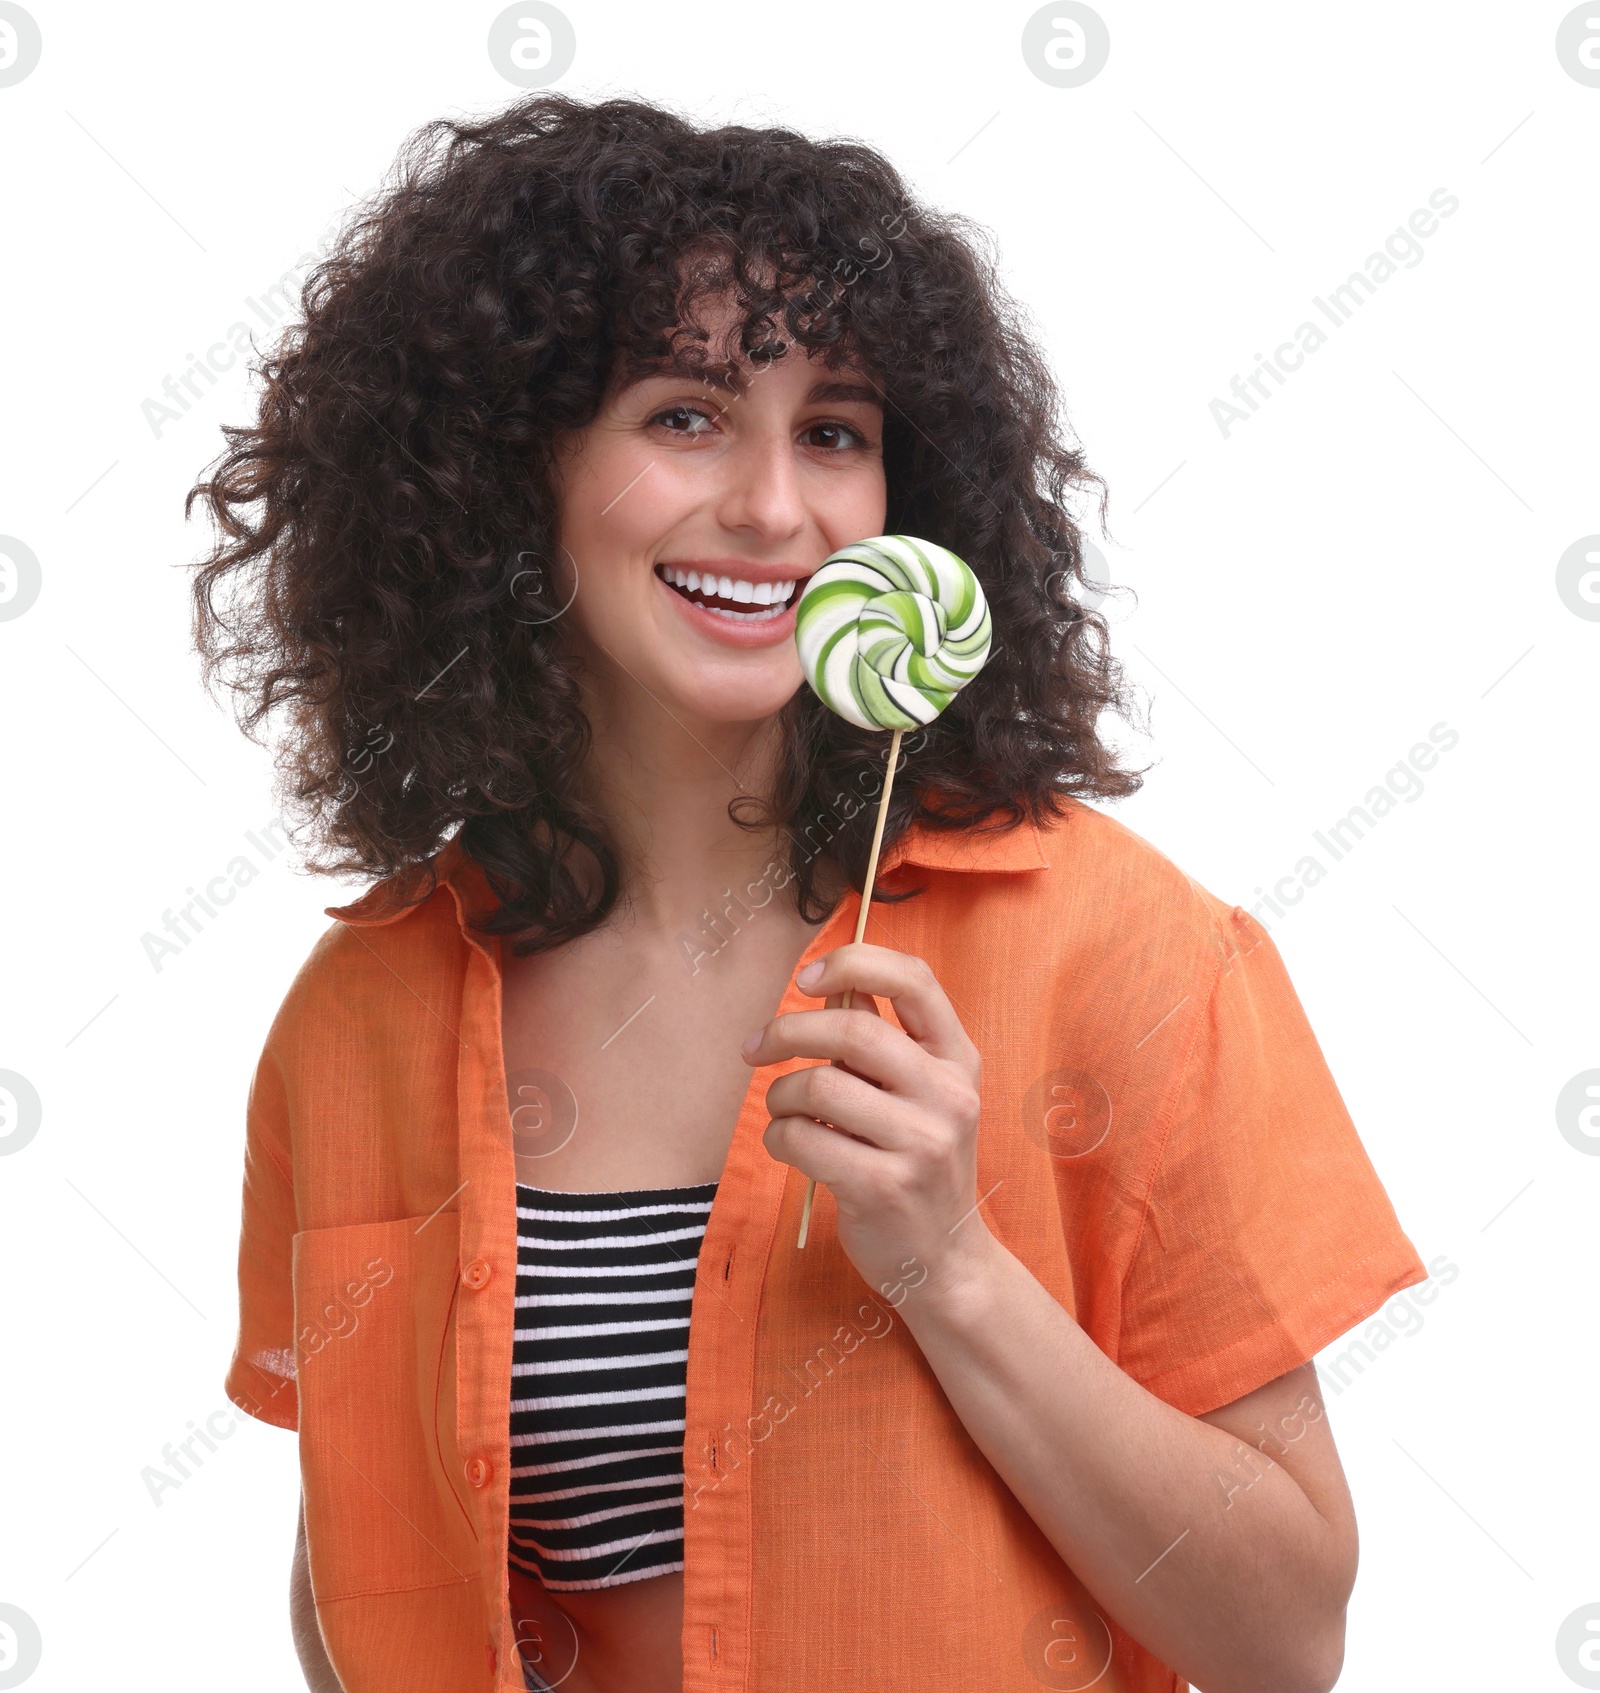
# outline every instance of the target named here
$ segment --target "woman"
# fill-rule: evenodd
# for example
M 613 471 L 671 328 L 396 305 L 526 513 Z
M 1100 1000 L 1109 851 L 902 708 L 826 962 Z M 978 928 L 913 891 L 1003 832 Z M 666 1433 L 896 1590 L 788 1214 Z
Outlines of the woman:
M 1309 1359 L 1425 1271 L 1387 1203 L 1266 931 L 1083 800 L 1134 791 L 1096 727 L 1124 699 L 1101 621 L 1068 592 L 1083 572 L 1069 498 L 1095 480 L 1056 432 L 1056 390 L 973 243 L 864 146 L 747 129 L 701 130 L 648 104 L 538 95 L 481 124 L 434 124 L 307 287 L 304 320 L 266 365 L 263 409 L 200 489 L 222 531 L 195 584 L 200 649 L 243 695 L 248 729 L 286 706 L 285 785 L 340 869 L 379 878 L 319 941 L 274 1020 L 250 1096 L 233 1400 L 301 1437 L 295 1631 L 310 1685 L 353 1693 L 558 1686 L 582 1693 L 1077 1687 L 1325 1693 L 1337 1677 L 1356 1556 L 1355 1520 Z M 803 687 L 792 632 L 798 587 L 839 546 L 884 532 L 937 539 L 969 560 L 989 595 L 997 643 L 983 672 L 904 751 L 864 942 L 853 943 L 885 751 Z M 796 1239 L 806 1178 L 820 1183 L 805 1248 Z

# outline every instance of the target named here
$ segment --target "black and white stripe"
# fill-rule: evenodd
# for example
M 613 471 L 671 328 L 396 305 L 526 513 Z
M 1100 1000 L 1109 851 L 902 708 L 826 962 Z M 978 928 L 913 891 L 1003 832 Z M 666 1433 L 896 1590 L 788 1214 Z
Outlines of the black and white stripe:
M 683 1457 L 688 1334 L 697 1258 L 718 1183 L 664 1189 L 572 1194 L 517 1185 L 518 1258 L 511 1403 L 510 1560 L 554 1590 L 594 1589 L 683 1569 Z

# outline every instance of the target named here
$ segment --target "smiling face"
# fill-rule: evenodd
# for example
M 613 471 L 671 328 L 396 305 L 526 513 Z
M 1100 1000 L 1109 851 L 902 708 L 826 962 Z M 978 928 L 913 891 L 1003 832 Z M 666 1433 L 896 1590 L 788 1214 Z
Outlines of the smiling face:
M 848 364 L 832 370 L 795 344 L 771 360 L 743 358 L 720 374 L 658 372 L 610 393 L 594 422 L 569 440 L 557 475 L 563 572 L 577 571 L 576 593 L 562 620 L 564 639 L 587 659 L 591 683 L 609 691 L 639 683 L 678 718 L 713 723 L 752 723 L 779 711 L 803 682 L 794 640 L 795 606 L 803 582 L 840 546 L 881 533 L 886 510 L 882 408 L 866 375 Z M 726 299 L 701 312 L 716 347 L 734 316 Z

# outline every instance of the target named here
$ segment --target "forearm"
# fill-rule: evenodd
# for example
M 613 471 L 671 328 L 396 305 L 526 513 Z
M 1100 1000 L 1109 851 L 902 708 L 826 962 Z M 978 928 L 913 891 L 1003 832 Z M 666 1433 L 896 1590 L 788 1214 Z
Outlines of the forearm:
M 1288 1472 L 1224 1431 L 1165 1404 L 1116 1367 L 1018 1260 L 985 1230 L 960 1276 L 909 1292 L 898 1308 L 961 1420 L 1007 1486 L 1107 1614 L 1206 1693 L 1321 1693 L 1339 1663 L 1348 1580 L 1335 1535 Z
M 296 1649 L 309 1693 L 343 1693 L 342 1685 L 327 1655 L 316 1615 L 314 1597 L 310 1580 L 302 1501 L 295 1549 L 291 1568 L 290 1591 L 291 1626 Z

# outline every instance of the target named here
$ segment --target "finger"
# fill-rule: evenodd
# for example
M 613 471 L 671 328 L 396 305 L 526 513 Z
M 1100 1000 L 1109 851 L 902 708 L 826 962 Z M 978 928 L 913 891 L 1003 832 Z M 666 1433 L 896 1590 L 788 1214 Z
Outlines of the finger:
M 814 980 L 796 984 L 808 996 L 823 998 L 849 989 L 890 999 L 902 1028 L 932 1056 L 953 1060 L 964 1060 L 975 1054 L 975 1048 L 931 967 L 920 957 L 864 942 L 851 942 L 836 949 L 820 958 L 821 971 Z
M 772 1119 L 763 1135 L 763 1144 L 770 1155 L 781 1163 L 789 1164 L 814 1181 L 830 1187 L 835 1184 L 858 1185 L 875 1173 L 874 1164 L 885 1155 L 864 1145 L 844 1133 L 805 1116 L 785 1115 Z
M 786 1072 L 768 1088 L 765 1102 L 769 1117 L 797 1116 L 819 1120 L 884 1151 L 905 1151 L 924 1138 L 918 1127 L 924 1115 L 903 1100 L 837 1066 L 821 1064 Z
M 744 1055 L 753 1066 L 769 1065 L 800 1057 L 832 1060 L 854 1074 L 907 1097 L 921 1097 L 930 1090 L 930 1056 L 905 1033 L 878 1016 L 854 1008 L 779 1013 L 759 1031 L 759 1042 Z
M 849 996 L 847 1005 L 847 994 L 842 991 L 827 996 L 825 1003 L 826 1009 L 857 1009 L 865 1011 L 880 1019 L 884 1018 L 884 1014 L 873 995 L 863 992 L 856 992 Z M 844 1060 L 836 1058 L 833 1062 L 848 1071 L 851 1067 Z
M 872 994 L 862 991 L 855 991 L 851 994 L 849 1005 L 845 1005 L 845 991 L 841 990 L 828 994 L 825 999 L 825 1009 L 861 1009 L 881 1018 L 885 1015 Z

